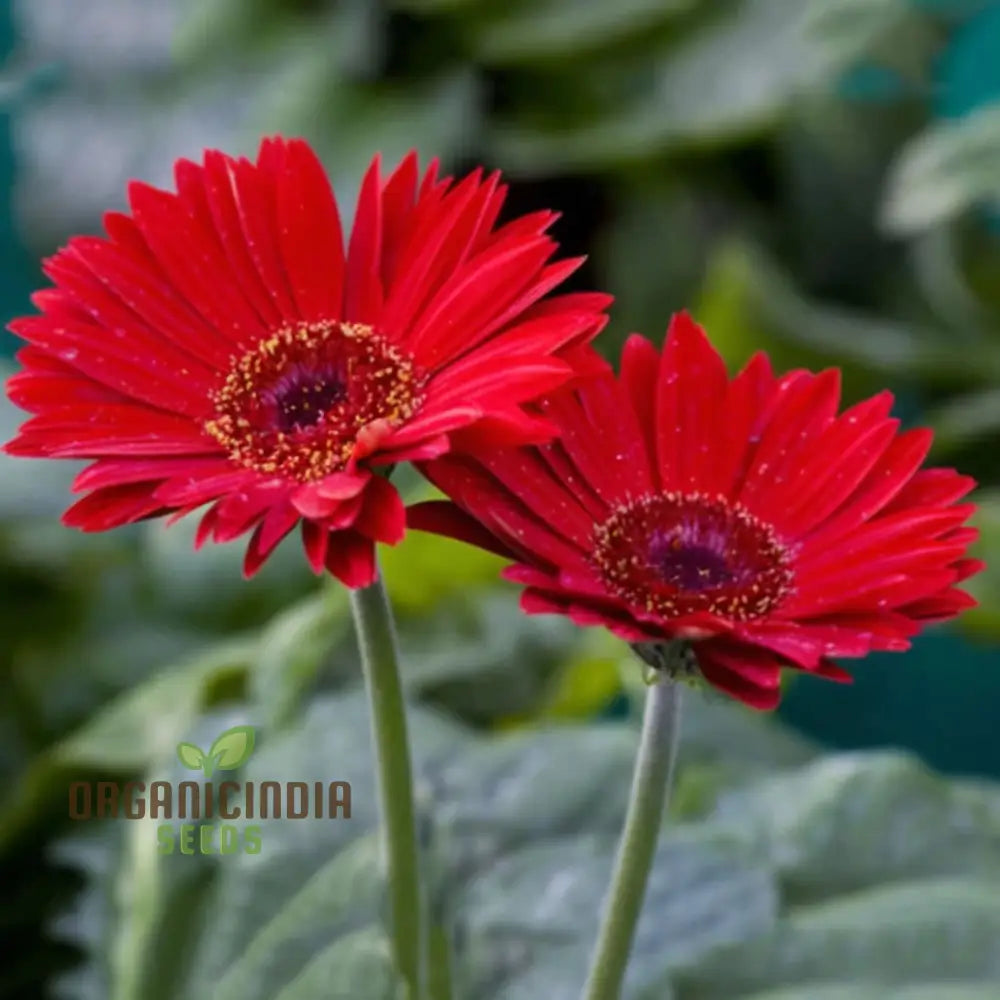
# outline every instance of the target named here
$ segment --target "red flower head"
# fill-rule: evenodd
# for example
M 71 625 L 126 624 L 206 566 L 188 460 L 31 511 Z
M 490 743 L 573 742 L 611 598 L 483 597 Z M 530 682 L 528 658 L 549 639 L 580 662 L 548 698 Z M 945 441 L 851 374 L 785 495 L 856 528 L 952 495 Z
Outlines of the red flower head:
M 975 602 L 955 585 L 982 567 L 964 554 L 976 531 L 964 525 L 974 505 L 956 503 L 975 483 L 949 469 L 918 470 L 932 440 L 926 429 L 900 433 L 886 392 L 838 414 L 839 372 L 772 374 L 767 357 L 760 353 L 732 380 L 701 329 L 684 313 L 674 318 L 662 354 L 638 335 L 626 343 L 620 377 L 606 373 L 546 398 L 541 410 L 559 426 L 562 438 L 544 446 L 497 450 L 472 457 L 445 456 L 424 466 L 427 476 L 459 505 L 436 501 L 411 509 L 411 525 L 470 541 L 516 560 L 504 575 L 525 587 L 521 605 L 527 613 L 563 613 L 581 625 L 604 625 L 659 666 L 665 642 L 686 639 L 703 678 L 757 709 L 778 704 L 781 667 L 791 667 L 836 680 L 850 679 L 830 658 L 862 656 L 871 650 L 903 650 L 922 624 L 952 617 Z
M 35 415 L 5 449 L 12 455 L 94 459 L 73 484 L 87 494 L 64 514 L 65 523 L 92 532 L 163 514 L 181 516 L 207 504 L 197 540 L 227 541 L 253 529 L 244 565 L 250 576 L 300 520 L 308 559 L 318 573 L 324 566 L 349 586 L 364 586 L 374 578 L 374 541 L 396 543 L 405 531 L 405 511 L 396 490 L 373 469 L 471 446 L 544 440 L 548 426 L 521 405 L 566 381 L 586 354 L 578 349 L 604 326 L 607 295 L 572 294 L 539 301 L 580 265 L 578 259 L 549 264 L 557 245 L 544 233 L 556 216 L 545 211 L 496 227 L 506 190 L 495 173 L 484 180 L 478 170 L 456 185 L 432 164 L 421 179 L 413 153 L 383 182 L 377 157 L 366 174 L 346 252 L 336 203 L 322 166 L 304 141 L 264 140 L 255 163 L 207 151 L 202 166 L 182 159 L 175 166 L 177 195 L 134 182 L 129 188 L 131 213 L 105 216 L 106 238 L 76 237 L 44 266 L 56 287 L 34 295 L 41 315 L 17 319 L 9 327 L 30 344 L 18 354 L 25 368 L 7 384 L 12 401 Z

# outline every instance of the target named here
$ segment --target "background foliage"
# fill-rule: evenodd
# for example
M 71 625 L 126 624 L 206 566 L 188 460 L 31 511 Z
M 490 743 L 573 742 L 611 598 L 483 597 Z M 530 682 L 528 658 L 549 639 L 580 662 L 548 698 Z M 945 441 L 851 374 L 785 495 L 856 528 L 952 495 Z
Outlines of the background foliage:
M 376 148 L 391 162 L 413 146 L 459 171 L 484 162 L 512 180 L 511 213 L 555 206 L 565 251 L 591 255 L 577 285 L 610 289 L 619 302 L 604 344 L 611 355 L 632 328 L 658 338 L 672 309 L 690 305 L 734 366 L 763 346 L 784 366 L 843 366 L 850 400 L 891 384 L 901 417 L 936 427 L 935 459 L 980 477 L 982 551 L 992 567 L 1000 550 L 1000 69 L 1000 5 L 990 0 L 547 0 L 497 4 L 489 0 L 13 0 L 10 53 L 0 85 L 15 176 L 3 262 L 9 312 L 24 310 L 36 258 L 120 203 L 127 175 L 167 184 L 173 159 L 211 145 L 251 153 L 261 132 L 303 133 L 322 151 L 348 214 L 361 171 Z M 4 889 L 1 997 L 148 1000 L 236 996 L 288 1000 L 393 998 L 396 985 L 377 924 L 382 896 L 372 838 L 371 762 L 344 593 L 315 583 L 291 544 L 249 585 L 240 579 L 238 546 L 190 553 L 191 527 L 150 525 L 108 536 L 78 536 L 57 525 L 72 470 L 0 458 L 0 882 Z M 987 1000 L 1000 983 L 1000 787 L 985 778 L 943 778 L 905 750 L 832 755 L 775 723 L 712 700 L 690 697 L 678 791 L 637 945 L 629 1000 Z M 575 997 L 623 806 L 633 747 L 634 670 L 613 641 L 554 620 L 522 618 L 491 557 L 416 535 L 383 557 L 397 607 L 415 718 L 426 851 L 433 862 L 435 912 L 455 944 L 439 951 L 437 996 L 488 1000 Z M 999 694 L 1000 576 L 994 567 L 975 583 L 982 605 L 955 630 L 932 634 L 909 654 L 866 661 L 853 691 L 801 681 L 789 691 L 787 718 L 840 745 L 904 744 L 941 769 L 1000 776 L 992 708 Z M 75 830 L 65 818 L 65 790 L 72 777 L 171 776 L 179 739 L 204 745 L 237 721 L 260 727 L 248 776 L 351 779 L 355 795 L 352 821 L 266 824 L 262 855 L 219 858 L 160 857 L 145 822 Z M 0 437 L 9 438 L 19 417 L 3 404 Z

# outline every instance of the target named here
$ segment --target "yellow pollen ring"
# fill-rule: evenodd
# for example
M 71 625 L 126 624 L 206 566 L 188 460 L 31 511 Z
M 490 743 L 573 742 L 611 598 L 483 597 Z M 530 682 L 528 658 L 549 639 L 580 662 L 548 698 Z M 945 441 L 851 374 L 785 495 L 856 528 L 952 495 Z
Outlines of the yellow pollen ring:
M 302 482 L 316 481 L 346 466 L 362 428 L 379 419 L 397 427 L 412 417 L 423 402 L 424 376 L 404 353 L 368 325 L 328 320 L 282 326 L 241 356 L 233 358 L 229 372 L 210 397 L 216 413 L 203 424 L 204 430 L 226 450 L 236 464 L 269 475 L 279 475 Z M 328 388 L 332 378 L 338 390 L 329 406 L 321 406 L 308 397 L 311 391 L 319 401 Z M 310 415 L 304 425 L 281 426 L 290 412 Z M 283 402 L 281 395 L 296 390 L 294 405 Z
M 792 553 L 779 539 L 773 527 L 724 497 L 697 493 L 666 492 L 641 496 L 619 505 L 604 522 L 594 527 L 590 560 L 612 593 L 634 607 L 667 619 L 700 612 L 739 621 L 758 619 L 770 613 L 791 593 L 793 585 Z M 649 545 L 655 535 L 664 536 L 670 557 L 682 557 L 689 542 L 693 549 L 705 551 L 725 569 L 729 579 L 712 583 L 713 570 L 694 561 L 688 564 L 687 570 L 698 582 L 683 587 L 663 578 Z M 688 531 L 688 544 L 681 533 Z

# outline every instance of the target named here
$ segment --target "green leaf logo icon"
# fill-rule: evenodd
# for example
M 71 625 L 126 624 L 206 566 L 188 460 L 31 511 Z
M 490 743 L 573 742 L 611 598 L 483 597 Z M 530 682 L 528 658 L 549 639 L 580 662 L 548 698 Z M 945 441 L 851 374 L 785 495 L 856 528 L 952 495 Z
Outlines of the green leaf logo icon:
M 216 739 L 211 748 L 209 755 L 216 770 L 232 770 L 237 768 L 248 760 L 253 751 L 255 739 L 255 733 L 253 727 L 246 725 L 234 727 L 224 732 Z
M 185 767 L 192 770 L 201 770 L 205 759 L 205 755 L 201 749 L 195 745 L 187 742 L 183 742 L 178 745 L 177 752 L 178 758 Z
M 229 728 L 217 737 L 207 754 L 194 744 L 183 742 L 177 746 L 177 754 L 180 761 L 187 769 L 202 770 L 208 778 L 217 770 L 234 770 L 247 761 L 253 752 L 255 741 L 255 730 L 247 724 Z

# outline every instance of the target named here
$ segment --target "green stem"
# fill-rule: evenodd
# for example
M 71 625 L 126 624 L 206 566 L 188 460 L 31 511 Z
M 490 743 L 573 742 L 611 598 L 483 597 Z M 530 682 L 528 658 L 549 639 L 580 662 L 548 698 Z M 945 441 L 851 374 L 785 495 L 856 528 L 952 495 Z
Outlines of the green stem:
M 410 756 L 404 700 L 399 672 L 395 629 L 390 604 L 380 576 L 372 586 L 351 591 L 351 605 L 358 638 L 370 708 L 377 768 L 383 850 L 386 858 L 392 940 L 395 962 L 414 1000 L 422 996 L 424 947 L 422 921 L 422 905 Z
M 665 808 L 668 800 L 680 729 L 681 686 L 662 674 L 657 682 L 648 689 L 641 737 L 625 824 L 619 845 L 610 889 L 605 899 L 601 927 L 588 979 L 583 994 L 584 1000 L 619 1000 L 636 926 L 639 919 Z

